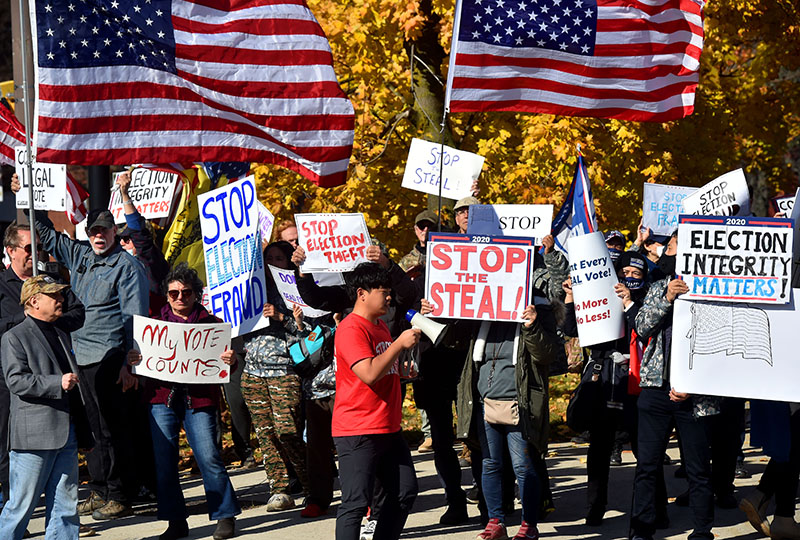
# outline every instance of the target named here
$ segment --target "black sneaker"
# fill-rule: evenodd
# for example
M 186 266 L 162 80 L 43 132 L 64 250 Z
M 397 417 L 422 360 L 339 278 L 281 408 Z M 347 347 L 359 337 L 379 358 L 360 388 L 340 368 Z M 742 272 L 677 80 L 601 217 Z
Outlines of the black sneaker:
M 465 523 L 469 520 L 466 503 L 460 505 L 458 504 L 448 506 L 447 510 L 442 515 L 439 520 L 439 523 L 443 525 L 459 525 Z
M 187 537 L 189 533 L 188 530 L 188 525 L 186 520 L 170 520 L 167 530 L 159 536 L 159 540 L 176 540 Z
M 749 471 L 745 466 L 743 460 L 737 460 L 736 464 L 735 473 L 735 478 L 740 479 L 746 479 L 751 477 L 751 473 Z
M 610 458 L 610 464 L 613 466 L 621 466 L 623 463 L 621 453 L 622 455 L 622 449 L 616 446 L 612 451 Z
M 689 507 L 689 492 L 688 490 L 678 495 L 675 499 L 675 505 L 681 507 Z
M 585 525 L 588 526 L 594 527 L 602 525 L 603 520 L 605 512 L 605 508 L 590 508 L 585 519 Z
M 588 431 L 585 431 L 571 438 L 571 442 L 577 444 L 590 444 L 590 436 Z
M 473 504 L 479 504 L 479 492 L 477 486 L 473 486 L 473 487 L 466 491 L 466 499 L 468 503 Z

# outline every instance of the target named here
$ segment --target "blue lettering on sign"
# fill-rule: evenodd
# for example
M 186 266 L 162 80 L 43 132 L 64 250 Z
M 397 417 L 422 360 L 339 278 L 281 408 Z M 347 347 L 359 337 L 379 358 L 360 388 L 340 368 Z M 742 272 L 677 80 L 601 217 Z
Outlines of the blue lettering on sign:
M 205 256 L 207 279 L 207 283 L 210 289 L 214 289 L 242 275 L 249 275 L 253 270 L 263 268 L 263 256 L 260 247 L 260 236 L 249 234 L 245 238 L 236 240 L 232 239 L 227 242 L 214 245 L 205 250 Z
M 756 277 L 750 278 L 728 277 L 695 276 L 692 281 L 692 286 L 691 293 L 708 296 L 716 296 L 736 298 L 750 297 L 753 298 L 771 298 L 775 296 L 776 292 L 775 283 L 777 279 L 771 278 L 760 278 Z
M 266 297 L 264 285 L 259 278 L 254 276 L 252 279 L 236 284 L 231 291 L 224 291 L 211 296 L 211 305 L 213 313 L 236 327 L 240 326 L 243 322 L 259 316 L 262 311 Z
M 212 244 L 218 240 L 224 225 L 224 232 L 231 232 L 231 223 L 237 228 L 247 227 L 251 226 L 250 217 L 250 212 L 255 200 L 255 190 L 252 182 L 243 182 L 232 185 L 229 198 L 227 190 L 203 202 L 201 210 L 203 218 L 214 222 L 215 232 L 212 236 L 203 235 L 204 244 Z M 222 226 L 220 222 L 218 215 L 222 215 Z

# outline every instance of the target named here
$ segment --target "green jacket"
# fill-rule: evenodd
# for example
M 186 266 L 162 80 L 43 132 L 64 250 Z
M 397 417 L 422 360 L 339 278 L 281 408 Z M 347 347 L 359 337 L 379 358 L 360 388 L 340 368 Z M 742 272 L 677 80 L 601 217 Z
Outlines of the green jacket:
M 549 432 L 549 393 L 548 380 L 549 364 L 563 346 L 556 333 L 556 323 L 550 306 L 537 306 L 537 318 L 529 328 L 522 325 L 516 365 L 516 383 L 518 404 L 523 435 L 541 454 L 546 451 Z M 473 414 L 480 399 L 477 389 L 476 364 L 471 357 L 475 341 L 473 336 L 468 348 L 467 358 L 464 364 L 459 382 L 456 404 L 457 412 L 457 438 L 478 440 L 472 428 Z M 475 325 L 471 335 L 476 336 L 480 321 L 471 321 Z

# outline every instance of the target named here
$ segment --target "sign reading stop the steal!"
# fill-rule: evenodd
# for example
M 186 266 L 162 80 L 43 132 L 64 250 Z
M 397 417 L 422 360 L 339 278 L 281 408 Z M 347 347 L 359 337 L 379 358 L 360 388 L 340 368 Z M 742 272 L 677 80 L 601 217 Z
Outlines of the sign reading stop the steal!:
M 534 264 L 534 238 L 480 236 L 443 233 L 431 233 L 427 246 L 426 298 L 433 304 L 432 317 L 523 322 L 521 316 L 531 297 L 532 275 Z

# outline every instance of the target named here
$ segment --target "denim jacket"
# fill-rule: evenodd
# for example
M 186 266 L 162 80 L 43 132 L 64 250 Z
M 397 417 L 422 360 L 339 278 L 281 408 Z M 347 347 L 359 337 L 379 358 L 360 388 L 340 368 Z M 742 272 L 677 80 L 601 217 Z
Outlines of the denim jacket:
M 85 324 L 72 334 L 77 364 L 84 366 L 101 362 L 111 354 L 122 354 L 133 347 L 133 315 L 148 316 L 148 294 L 149 288 L 144 268 L 136 259 L 116 245 L 105 255 L 96 255 L 88 243 L 77 241 L 55 231 L 45 212 L 36 211 L 36 228 L 45 249 L 70 270 L 72 290 L 85 306 Z

